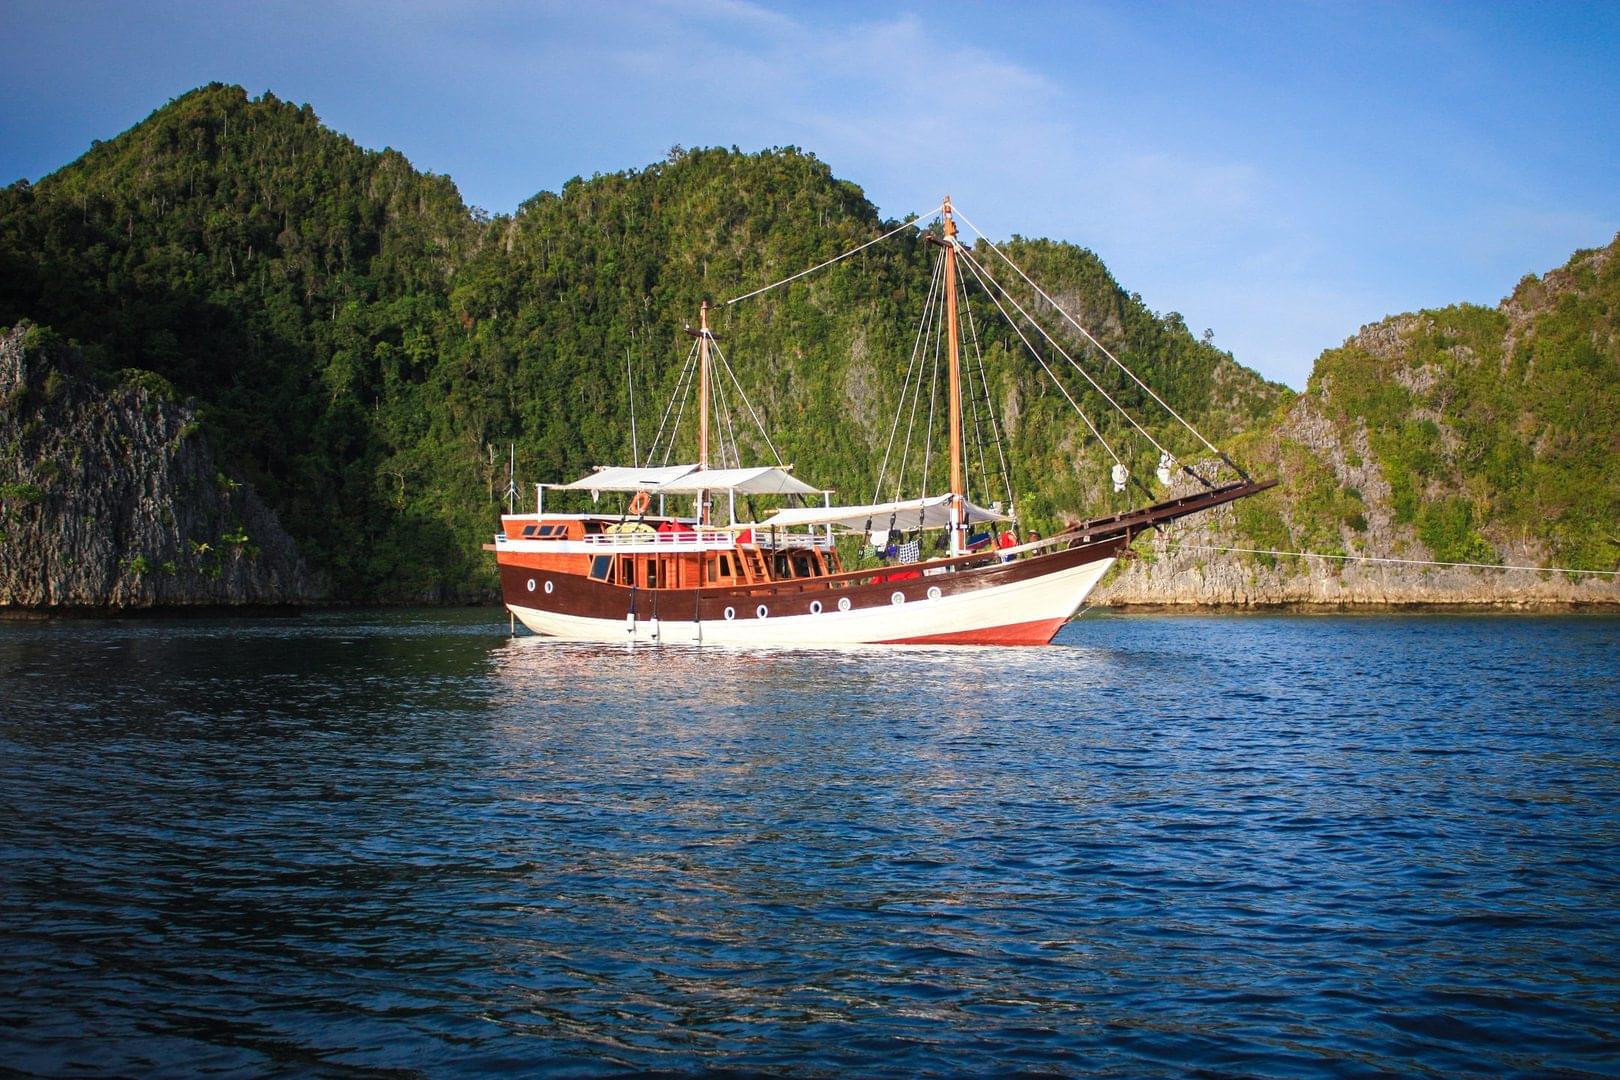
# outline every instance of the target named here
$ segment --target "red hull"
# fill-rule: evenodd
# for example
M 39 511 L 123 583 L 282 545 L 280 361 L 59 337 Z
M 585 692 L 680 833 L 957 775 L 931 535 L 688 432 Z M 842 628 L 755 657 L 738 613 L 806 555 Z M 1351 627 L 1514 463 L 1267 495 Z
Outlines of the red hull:
M 1052 619 L 1019 623 L 973 630 L 896 639 L 885 641 L 880 644 L 942 644 L 1016 646 L 1020 645 L 1041 646 L 1048 645 L 1066 620 L 1062 619 Z

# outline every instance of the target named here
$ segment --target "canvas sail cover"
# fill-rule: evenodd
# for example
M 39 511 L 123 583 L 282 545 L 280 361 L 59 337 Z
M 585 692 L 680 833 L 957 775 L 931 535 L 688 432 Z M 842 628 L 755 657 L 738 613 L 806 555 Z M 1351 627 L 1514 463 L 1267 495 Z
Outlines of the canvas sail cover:
M 592 473 L 571 483 L 559 485 L 546 485 L 556 490 L 584 490 L 600 492 L 610 491 L 615 492 L 653 490 L 666 482 L 678 479 L 697 469 L 694 463 L 659 467 L 615 466 L 600 466 Z
M 733 491 L 739 494 L 754 495 L 798 495 L 821 494 L 822 490 L 793 477 L 785 469 L 777 467 L 752 467 L 744 468 L 694 470 L 658 486 L 654 491 L 661 494 L 694 494 L 700 491 Z
M 762 529 L 825 525 L 836 525 L 855 531 L 895 529 L 944 528 L 950 524 L 950 494 L 902 501 L 851 506 L 814 507 L 782 509 L 750 527 Z M 968 524 L 1011 520 L 1007 516 L 964 501 L 965 519 Z
M 655 494 L 695 494 L 701 491 L 731 491 L 748 495 L 797 495 L 820 494 L 822 490 L 797 479 L 782 467 L 758 467 L 727 469 L 699 469 L 695 463 L 658 467 L 602 466 L 586 476 L 567 484 L 549 486 L 554 490 L 581 490 L 597 492 L 623 492 L 646 491 Z

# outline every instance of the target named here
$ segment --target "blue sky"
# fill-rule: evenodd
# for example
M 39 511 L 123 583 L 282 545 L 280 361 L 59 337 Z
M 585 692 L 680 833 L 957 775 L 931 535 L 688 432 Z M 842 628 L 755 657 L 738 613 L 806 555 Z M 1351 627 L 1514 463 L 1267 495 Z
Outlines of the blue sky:
M 795 4 L 717 0 L 620 3 L 229 3 L 0 0 L 0 183 L 44 175 L 188 89 L 217 79 L 313 106 L 326 123 L 369 147 L 395 146 L 420 167 L 453 176 L 468 202 L 500 213 L 571 178 L 658 161 L 671 145 L 804 146 L 862 188 L 887 216 L 934 207 L 947 192 L 986 233 L 1060 237 L 1091 248 L 1156 311 L 1174 310 L 1261 372 L 1301 387 L 1317 353 L 1386 314 L 1463 300 L 1495 304 L 1524 273 L 1559 266 L 1574 249 L 1608 243 L 1620 223 L 1620 4 L 1264 3 Z

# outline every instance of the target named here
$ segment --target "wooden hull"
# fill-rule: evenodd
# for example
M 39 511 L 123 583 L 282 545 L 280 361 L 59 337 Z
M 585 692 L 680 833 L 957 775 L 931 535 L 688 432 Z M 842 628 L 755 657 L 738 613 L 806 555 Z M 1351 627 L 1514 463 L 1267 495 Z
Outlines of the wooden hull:
M 1028 559 L 894 580 L 906 567 L 890 568 L 889 579 L 798 580 L 721 590 L 635 590 L 571 575 L 551 574 L 517 565 L 501 565 L 506 606 L 531 632 L 569 640 L 682 644 L 770 645 L 917 644 L 1046 645 L 1080 606 L 1116 558 L 1125 541 L 1116 538 Z

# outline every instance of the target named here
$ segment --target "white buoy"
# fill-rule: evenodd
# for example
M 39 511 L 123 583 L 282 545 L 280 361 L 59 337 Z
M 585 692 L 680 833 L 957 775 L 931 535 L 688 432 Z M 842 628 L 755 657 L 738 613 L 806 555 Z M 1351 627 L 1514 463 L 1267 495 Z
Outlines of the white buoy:
M 1113 489 L 1116 493 L 1124 491 L 1129 477 L 1129 473 L 1126 467 L 1121 463 L 1116 463 L 1112 468 L 1111 476 L 1112 474 Z

